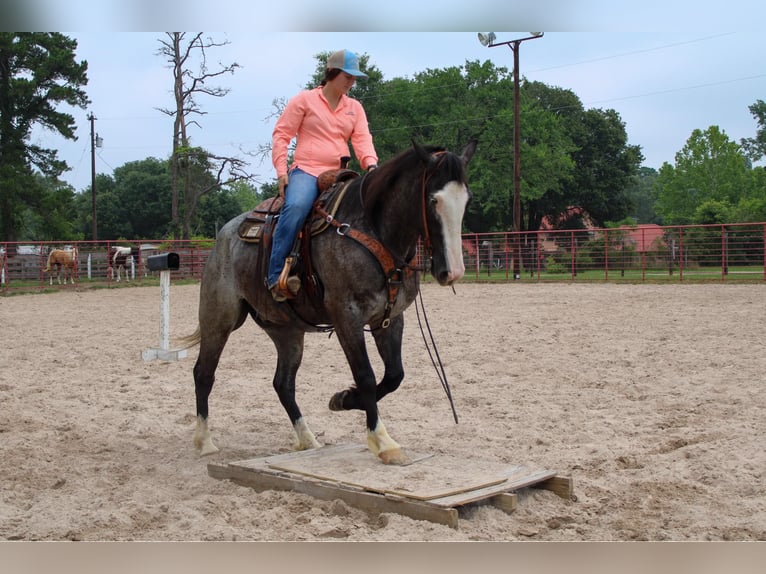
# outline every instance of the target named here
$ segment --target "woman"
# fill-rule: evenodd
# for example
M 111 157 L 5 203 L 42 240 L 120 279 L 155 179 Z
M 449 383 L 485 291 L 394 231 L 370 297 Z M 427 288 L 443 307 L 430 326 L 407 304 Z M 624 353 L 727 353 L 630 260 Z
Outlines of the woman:
M 319 87 L 301 92 L 289 101 L 274 128 L 272 142 L 272 161 L 277 173 L 279 193 L 286 198 L 273 235 L 270 264 L 266 283 L 276 301 L 283 301 L 294 296 L 300 286 L 299 281 L 291 281 L 289 289 L 280 289 L 278 281 L 288 255 L 298 234 L 318 195 L 317 178 L 322 172 L 339 168 L 341 156 L 351 156 L 348 145 L 349 139 L 360 164 L 364 170 L 375 169 L 378 160 L 369 130 L 366 115 L 361 103 L 347 95 L 358 77 L 368 77 L 359 68 L 357 55 L 347 50 L 342 50 L 332 54 L 328 59 L 324 78 Z M 293 137 L 297 138 L 292 166 L 288 169 L 288 146 Z

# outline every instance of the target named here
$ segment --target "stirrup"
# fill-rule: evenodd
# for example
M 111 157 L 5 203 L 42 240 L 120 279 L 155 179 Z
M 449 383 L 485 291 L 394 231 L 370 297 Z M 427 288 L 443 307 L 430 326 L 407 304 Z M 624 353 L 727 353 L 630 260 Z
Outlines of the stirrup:
M 295 257 L 291 256 L 288 256 L 281 272 L 276 286 L 280 294 L 289 299 L 294 299 L 301 287 L 300 279 L 296 276 L 290 276 L 290 272 L 293 266 Z

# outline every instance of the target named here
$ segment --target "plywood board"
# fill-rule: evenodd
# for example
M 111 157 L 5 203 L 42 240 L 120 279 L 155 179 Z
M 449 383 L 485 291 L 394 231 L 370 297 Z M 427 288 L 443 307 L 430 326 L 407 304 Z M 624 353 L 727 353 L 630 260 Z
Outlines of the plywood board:
M 518 503 L 514 491 L 530 486 L 552 490 L 564 498 L 574 498 L 571 478 L 557 476 L 553 471 L 531 469 L 523 465 L 511 465 L 478 459 L 436 454 L 408 452 L 412 463 L 406 466 L 385 466 L 362 445 L 342 444 L 306 451 L 288 453 L 226 463 L 210 463 L 207 471 L 214 478 L 231 480 L 259 491 L 270 490 L 286 490 L 310 495 L 323 500 L 342 500 L 351 505 L 369 512 L 395 512 L 416 519 L 441 523 L 456 528 L 458 524 L 458 509 L 473 503 L 488 503 L 512 513 Z
M 496 485 L 506 482 L 505 472 L 508 465 L 472 460 L 467 465 L 465 460 L 443 455 L 408 452 L 411 463 L 405 466 L 384 465 L 362 445 L 354 449 L 325 450 L 322 456 L 297 457 L 286 460 L 267 460 L 269 468 L 324 480 L 329 480 L 384 494 L 392 494 L 418 500 L 428 500 L 441 498 Z

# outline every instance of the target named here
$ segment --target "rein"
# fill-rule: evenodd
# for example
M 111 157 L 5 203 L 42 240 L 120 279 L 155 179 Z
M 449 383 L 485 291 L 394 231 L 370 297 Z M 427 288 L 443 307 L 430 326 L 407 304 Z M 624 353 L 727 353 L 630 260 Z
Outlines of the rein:
M 422 298 L 422 293 L 418 289 L 418 297 L 415 302 L 415 307 L 419 325 L 425 346 L 441 384 L 449 401 L 455 423 L 458 424 L 458 418 L 447 379 L 445 370 L 437 349 L 434 337 L 429 324 Z M 420 310 L 422 310 L 423 315 L 423 319 L 427 328 L 430 340 L 430 347 L 425 333 L 421 319 Z M 433 347 L 433 353 L 430 351 Z

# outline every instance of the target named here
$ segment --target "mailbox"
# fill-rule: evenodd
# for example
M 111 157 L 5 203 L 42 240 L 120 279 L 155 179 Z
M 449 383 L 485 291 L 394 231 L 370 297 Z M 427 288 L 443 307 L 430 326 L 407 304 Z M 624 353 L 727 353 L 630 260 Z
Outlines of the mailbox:
M 147 257 L 147 266 L 150 271 L 177 270 L 180 268 L 180 258 L 178 254 L 173 252 L 169 252 Z

